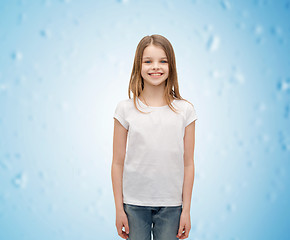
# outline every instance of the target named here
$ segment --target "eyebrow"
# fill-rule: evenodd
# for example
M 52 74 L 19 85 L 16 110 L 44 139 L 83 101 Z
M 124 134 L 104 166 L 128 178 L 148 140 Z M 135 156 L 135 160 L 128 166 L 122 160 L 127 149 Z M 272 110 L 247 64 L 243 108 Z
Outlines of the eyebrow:
M 145 57 L 142 58 L 144 59 L 150 59 L 152 57 L 147 56 Z M 163 58 L 159 58 L 162 59 L 167 59 L 167 57 L 161 57 Z

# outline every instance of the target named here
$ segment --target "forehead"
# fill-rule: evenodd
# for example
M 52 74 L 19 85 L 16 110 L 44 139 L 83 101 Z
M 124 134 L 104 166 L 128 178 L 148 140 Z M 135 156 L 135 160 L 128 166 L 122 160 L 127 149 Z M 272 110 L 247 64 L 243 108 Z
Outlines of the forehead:
M 147 46 L 144 50 L 143 54 L 143 58 L 166 58 L 166 54 L 162 48 L 152 45 Z

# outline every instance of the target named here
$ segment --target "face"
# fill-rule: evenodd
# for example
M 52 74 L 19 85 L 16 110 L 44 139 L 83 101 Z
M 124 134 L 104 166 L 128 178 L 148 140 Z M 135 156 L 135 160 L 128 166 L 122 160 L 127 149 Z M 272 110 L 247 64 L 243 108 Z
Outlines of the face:
M 165 80 L 168 78 L 169 72 L 168 60 L 164 51 L 162 48 L 154 46 L 155 45 L 148 45 L 144 50 L 142 59 L 142 63 L 141 76 L 142 76 L 144 80 L 144 84 L 148 84 L 156 86 L 161 84 L 165 84 Z

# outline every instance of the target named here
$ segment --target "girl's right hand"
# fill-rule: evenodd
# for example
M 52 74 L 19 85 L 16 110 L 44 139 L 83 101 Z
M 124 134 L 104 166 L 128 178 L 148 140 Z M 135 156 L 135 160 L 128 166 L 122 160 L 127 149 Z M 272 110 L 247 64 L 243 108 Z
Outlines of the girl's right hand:
M 116 213 L 116 226 L 118 233 L 119 236 L 125 239 L 129 238 L 129 228 L 128 219 L 126 214 L 124 210 L 121 211 L 117 212 Z M 123 227 L 125 227 L 125 231 L 122 230 Z

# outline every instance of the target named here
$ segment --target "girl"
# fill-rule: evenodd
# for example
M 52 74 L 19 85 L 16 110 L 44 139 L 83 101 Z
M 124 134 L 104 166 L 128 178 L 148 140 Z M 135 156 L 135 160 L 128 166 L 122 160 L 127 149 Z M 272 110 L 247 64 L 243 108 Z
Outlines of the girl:
M 122 100 L 117 104 L 114 115 L 113 159 L 111 172 L 113 189 L 116 208 L 116 228 L 120 237 L 130 240 L 150 240 L 152 233 L 154 240 L 163 240 L 184 239 L 188 237 L 191 228 L 190 211 L 191 199 L 194 176 L 195 121 L 197 117 L 194 105 L 180 96 L 179 91 L 174 51 L 169 41 L 161 35 L 153 35 L 142 38 L 137 47 L 128 91 L 129 99 Z M 133 100 L 130 96 L 130 90 L 133 94 Z

